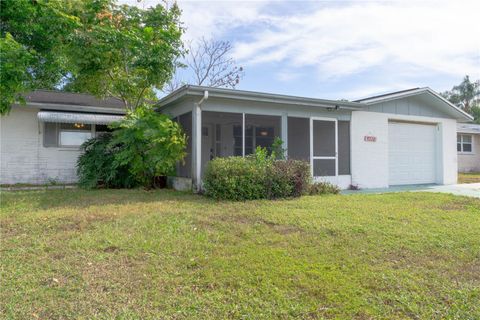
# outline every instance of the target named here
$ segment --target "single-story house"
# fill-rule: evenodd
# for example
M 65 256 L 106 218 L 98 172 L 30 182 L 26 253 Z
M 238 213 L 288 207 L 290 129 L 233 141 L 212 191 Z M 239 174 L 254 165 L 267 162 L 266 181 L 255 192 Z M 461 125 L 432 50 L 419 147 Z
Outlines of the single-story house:
M 0 117 L 0 184 L 15 184 L 19 183 L 32 184 L 61 183 L 73 183 L 77 181 L 76 170 L 76 164 L 80 151 L 79 147 L 85 140 L 109 130 L 106 125 L 121 118 L 126 112 L 122 101 L 112 98 L 101 100 L 90 95 L 44 90 L 37 90 L 25 95 L 26 105 L 13 105 L 10 114 Z
M 329 181 L 343 188 L 355 185 L 361 188 L 375 188 L 411 184 L 452 184 L 457 182 L 457 154 L 455 150 L 457 122 L 469 122 L 473 118 L 428 88 L 417 88 L 368 98 L 351 102 L 300 97 L 275 94 L 187 85 L 161 99 L 158 104 L 158 110 L 169 115 L 181 124 L 188 136 L 187 157 L 177 168 L 177 175 L 192 180 L 197 189 L 201 188 L 202 178 L 207 163 L 214 157 L 243 156 L 253 153 L 257 146 L 270 148 L 276 136 L 283 140 L 286 158 L 309 161 L 314 179 Z M 1 165 L 0 184 L 65 182 L 76 182 L 76 161 L 79 155 L 79 145 L 87 139 L 107 129 L 106 125 L 120 118 L 125 112 L 122 101 L 114 99 L 100 100 L 88 95 L 39 90 L 26 96 L 26 106 L 14 105 L 10 114 L 1 118 Z
M 458 163 L 458 168 L 459 172 L 480 172 L 480 124 L 472 124 L 459 123 L 457 126 L 457 141 Z
M 253 153 L 257 146 L 270 147 L 277 136 L 283 140 L 286 158 L 309 161 L 314 179 L 328 181 L 344 188 L 354 185 L 363 188 L 382 188 L 397 185 L 426 184 L 453 184 L 457 182 L 457 165 L 456 138 L 457 122 L 471 122 L 473 118 L 429 88 L 417 88 L 367 98 L 351 102 L 309 98 L 247 91 L 186 85 L 160 100 L 159 111 L 169 115 L 182 125 L 188 137 L 188 154 L 183 164 L 178 165 L 177 175 L 191 179 L 199 190 L 206 165 L 213 157 L 243 156 Z

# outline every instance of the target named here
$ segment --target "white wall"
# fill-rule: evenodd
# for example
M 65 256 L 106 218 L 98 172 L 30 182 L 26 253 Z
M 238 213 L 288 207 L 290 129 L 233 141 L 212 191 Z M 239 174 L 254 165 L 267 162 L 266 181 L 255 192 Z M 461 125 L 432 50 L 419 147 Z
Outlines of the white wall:
M 60 183 L 72 183 L 77 180 L 76 173 L 76 162 L 80 152 L 78 148 L 43 148 L 43 124 L 37 120 L 37 114 L 39 110 L 25 107 L 14 107 L 9 115 L 0 117 L 0 184 L 13 184 L 18 183 L 41 184 L 48 183 L 53 180 Z
M 357 185 L 362 188 L 384 188 L 389 186 L 389 182 L 388 136 L 388 124 L 389 120 L 399 120 L 403 121 L 437 123 L 439 129 L 437 132 L 437 183 L 442 184 L 454 184 L 457 180 L 456 126 L 456 120 L 452 119 L 424 117 L 362 111 L 353 111 L 351 123 L 351 164 L 352 184 Z M 376 136 L 377 142 L 368 142 L 364 141 L 364 136 Z

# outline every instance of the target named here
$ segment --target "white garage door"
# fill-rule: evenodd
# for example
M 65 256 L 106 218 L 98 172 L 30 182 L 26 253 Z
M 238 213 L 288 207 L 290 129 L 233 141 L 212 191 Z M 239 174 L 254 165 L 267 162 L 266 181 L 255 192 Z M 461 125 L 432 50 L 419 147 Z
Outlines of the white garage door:
M 434 125 L 394 122 L 389 122 L 389 185 L 395 185 L 418 184 L 428 184 L 436 182 L 436 126 Z

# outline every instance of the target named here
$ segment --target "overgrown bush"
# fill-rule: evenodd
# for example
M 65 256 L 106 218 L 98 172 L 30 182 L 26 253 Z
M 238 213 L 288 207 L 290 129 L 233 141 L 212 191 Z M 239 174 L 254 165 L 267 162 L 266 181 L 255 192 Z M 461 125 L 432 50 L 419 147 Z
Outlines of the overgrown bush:
M 311 195 L 334 194 L 336 194 L 340 193 L 340 188 L 337 186 L 328 182 L 318 182 L 311 184 L 308 188 L 308 194 Z
M 129 166 L 118 166 L 115 160 L 115 154 L 121 146 L 112 145 L 112 133 L 104 133 L 98 137 L 90 139 L 82 145 L 82 153 L 79 158 L 77 165 L 78 169 L 79 185 L 85 188 L 95 188 L 99 187 L 114 188 L 130 188 L 138 185 L 136 178 L 129 170 Z
M 293 197 L 297 197 L 307 192 L 307 188 L 310 182 L 310 171 L 308 163 L 302 161 L 290 160 L 275 160 L 275 154 L 270 154 L 264 149 L 258 148 L 255 155 L 249 156 L 244 158 L 240 157 L 216 158 L 210 161 L 207 167 L 204 179 L 203 178 L 206 195 L 217 199 L 238 200 L 271 199 Z
M 173 121 L 168 116 L 155 112 L 151 107 L 146 106 L 137 108 L 134 112 L 130 113 L 121 121 L 112 125 L 114 129 L 112 143 L 111 144 L 121 146 L 113 159 L 117 166 L 128 166 L 130 171 L 141 184 L 146 188 L 151 188 L 154 184 L 155 177 L 169 175 L 173 173 L 177 162 L 183 159 L 185 155 L 186 137 L 182 129 L 179 124 Z
M 122 120 L 110 126 L 115 130 L 110 134 L 105 134 L 87 141 L 82 147 L 84 152 L 79 159 L 77 164 L 80 187 L 91 188 L 102 186 L 114 188 L 128 188 L 141 185 L 147 188 L 154 187 L 155 177 L 167 175 L 173 172 L 177 161 L 183 160 L 185 153 L 186 138 L 180 126 L 165 115 L 159 114 L 149 107 L 141 107 L 130 113 Z

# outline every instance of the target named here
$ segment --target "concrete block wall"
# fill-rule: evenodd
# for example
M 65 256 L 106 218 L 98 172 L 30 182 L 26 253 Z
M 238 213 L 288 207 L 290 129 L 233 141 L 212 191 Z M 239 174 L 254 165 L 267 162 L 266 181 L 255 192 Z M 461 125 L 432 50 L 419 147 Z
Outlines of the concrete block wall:
M 27 107 L 15 107 L 9 114 L 0 118 L 0 184 L 13 184 L 17 183 L 40 184 L 44 184 L 53 181 L 60 183 L 73 183 L 77 181 L 76 170 L 76 164 L 80 151 L 76 148 L 47 148 L 43 147 L 43 124 L 37 120 L 37 114 L 39 110 Z
M 351 166 L 352 184 L 357 185 L 361 188 L 385 188 L 389 186 L 388 132 L 389 129 L 388 124 L 389 120 L 425 123 L 425 122 L 438 124 L 439 128 L 437 135 L 437 183 L 442 184 L 455 184 L 457 180 L 456 124 L 456 120 L 451 119 L 381 113 L 362 111 L 353 111 L 351 121 Z M 374 142 L 365 141 L 364 136 L 375 136 L 377 140 Z

